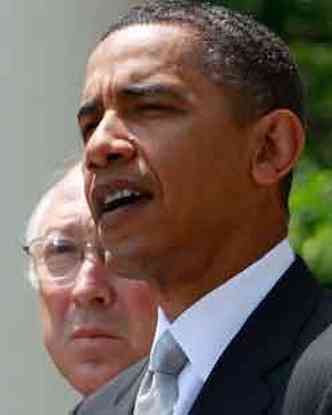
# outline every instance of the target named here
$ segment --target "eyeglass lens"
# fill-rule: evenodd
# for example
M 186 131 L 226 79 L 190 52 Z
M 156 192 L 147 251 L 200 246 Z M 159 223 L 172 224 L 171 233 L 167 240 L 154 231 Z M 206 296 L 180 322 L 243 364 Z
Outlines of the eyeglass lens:
M 61 277 L 65 276 L 73 269 L 74 269 L 81 260 L 82 254 L 80 245 L 74 241 L 69 239 L 52 238 L 45 241 L 43 252 L 44 262 L 50 275 L 54 277 Z

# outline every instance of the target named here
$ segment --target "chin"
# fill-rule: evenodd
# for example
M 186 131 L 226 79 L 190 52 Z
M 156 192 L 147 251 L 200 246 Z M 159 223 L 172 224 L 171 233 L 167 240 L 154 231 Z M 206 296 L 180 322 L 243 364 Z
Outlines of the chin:
M 57 361 L 56 364 L 58 368 L 64 377 L 76 391 L 85 396 L 92 394 L 103 385 L 116 376 L 118 368 L 111 365 L 109 357 L 105 359 L 98 360 L 94 358 L 79 358 L 68 353 L 66 361 Z
M 73 388 L 83 395 L 86 396 L 90 395 L 97 391 L 98 389 L 116 376 L 116 374 L 110 373 L 106 373 L 102 370 L 100 374 L 97 370 L 95 373 L 89 373 L 85 370 L 83 370 L 73 376 L 69 381 Z

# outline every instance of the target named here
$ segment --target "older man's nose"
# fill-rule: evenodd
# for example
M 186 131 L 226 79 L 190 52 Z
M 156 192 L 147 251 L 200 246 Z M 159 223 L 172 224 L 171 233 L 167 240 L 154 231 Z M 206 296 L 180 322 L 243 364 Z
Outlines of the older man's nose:
M 113 302 L 115 297 L 114 290 L 107 268 L 102 264 L 100 260 L 95 260 L 93 262 L 90 258 L 86 258 L 80 269 L 72 289 L 72 297 L 74 302 L 81 307 L 87 307 L 93 305 L 109 306 Z
M 129 133 L 121 120 L 115 114 L 106 114 L 94 132 L 89 139 L 85 146 L 85 166 L 88 170 L 95 171 L 99 169 L 107 168 L 111 164 L 115 162 L 126 162 L 132 159 L 135 155 L 136 150 L 132 142 L 129 137 Z

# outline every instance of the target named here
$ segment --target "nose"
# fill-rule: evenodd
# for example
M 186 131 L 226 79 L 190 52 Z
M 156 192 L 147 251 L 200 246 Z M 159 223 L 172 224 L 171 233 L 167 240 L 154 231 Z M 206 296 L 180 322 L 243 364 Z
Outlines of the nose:
M 134 157 L 136 152 L 135 147 L 130 137 L 130 133 L 118 115 L 113 111 L 107 111 L 104 115 L 94 132 L 85 145 L 85 167 L 92 172 L 109 167 L 109 165 L 115 162 L 125 162 L 130 160 Z
M 92 261 L 89 257 L 83 262 L 79 271 L 72 289 L 71 295 L 74 303 L 80 307 L 102 306 L 105 307 L 111 305 L 115 297 L 114 289 L 111 282 L 108 277 L 109 272 L 102 262 L 99 260 Z

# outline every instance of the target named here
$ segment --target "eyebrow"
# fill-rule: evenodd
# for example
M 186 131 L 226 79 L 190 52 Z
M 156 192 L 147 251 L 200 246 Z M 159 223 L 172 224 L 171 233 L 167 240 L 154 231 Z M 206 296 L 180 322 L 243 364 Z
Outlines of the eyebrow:
M 162 83 L 150 83 L 148 84 L 131 84 L 126 86 L 120 87 L 118 91 L 118 95 L 124 98 L 151 98 L 155 97 L 162 98 L 170 98 L 180 100 L 185 100 L 186 94 L 179 89 L 171 85 Z M 97 113 L 100 108 L 100 104 L 96 98 L 91 98 L 82 104 L 77 114 L 78 121 L 80 121 L 82 118 L 91 116 Z
M 77 119 L 79 120 L 85 117 L 87 117 L 93 115 L 97 112 L 98 112 L 99 106 L 98 102 L 96 98 L 93 98 L 88 100 L 82 104 L 81 105 L 77 114 Z
M 122 87 L 118 90 L 119 95 L 124 97 L 141 98 L 157 97 L 162 98 L 185 99 L 185 94 L 177 88 L 168 84 L 160 83 L 150 83 L 148 84 L 133 84 Z
M 52 234 L 56 234 L 57 233 L 61 235 L 67 235 L 74 232 L 75 231 L 80 228 L 80 227 L 77 222 L 76 218 L 75 218 L 67 220 L 63 220 L 60 225 L 56 226 L 53 226 L 46 228 L 46 232 L 43 232 L 43 237 L 46 237 Z

